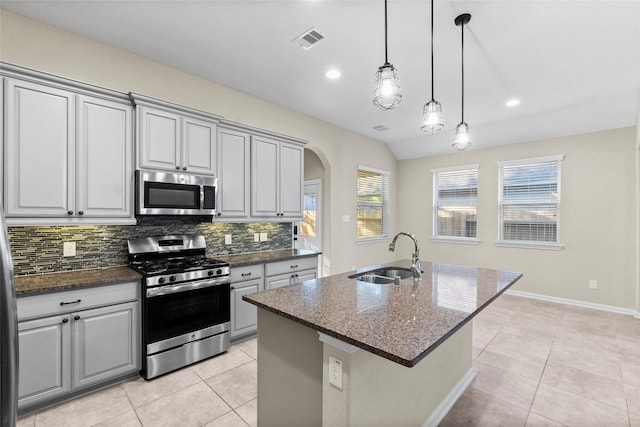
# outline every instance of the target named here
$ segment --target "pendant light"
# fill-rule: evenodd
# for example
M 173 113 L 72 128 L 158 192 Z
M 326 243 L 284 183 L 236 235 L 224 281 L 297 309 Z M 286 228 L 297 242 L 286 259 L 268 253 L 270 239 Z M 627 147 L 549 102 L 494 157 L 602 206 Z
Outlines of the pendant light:
M 431 100 L 424 105 L 421 126 L 422 131 L 432 135 L 440 132 L 444 126 L 444 120 L 443 118 L 441 104 L 434 99 L 434 50 L 433 46 L 434 42 L 434 0 L 431 0 Z
M 392 109 L 401 102 L 402 98 L 396 70 L 388 61 L 387 46 L 387 0 L 385 0 L 385 63 L 379 67 L 376 76 L 376 86 L 374 92 L 374 97 L 373 104 L 378 107 L 384 110 Z
M 471 15 L 467 13 L 456 16 L 454 21 L 456 26 L 460 26 L 461 28 L 462 41 L 461 46 L 462 47 L 461 52 L 462 64 L 461 68 L 462 84 L 461 109 L 462 113 L 461 122 L 457 125 L 454 140 L 452 147 L 460 151 L 464 150 L 470 146 L 471 146 L 470 129 L 468 125 L 464 120 L 464 25 L 470 23 Z

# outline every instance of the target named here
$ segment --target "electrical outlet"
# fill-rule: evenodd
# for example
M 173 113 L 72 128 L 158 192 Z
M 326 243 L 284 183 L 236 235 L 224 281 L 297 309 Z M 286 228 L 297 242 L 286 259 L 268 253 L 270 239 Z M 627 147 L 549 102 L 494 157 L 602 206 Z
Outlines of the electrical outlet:
M 230 234 L 226 234 L 225 237 L 225 244 L 228 245 L 232 244 L 232 235 Z
M 63 242 L 63 257 L 72 257 L 76 256 L 76 242 Z
M 329 383 L 342 391 L 342 361 L 331 356 L 329 358 Z
M 596 280 L 589 280 L 589 288 L 592 289 L 598 289 L 598 281 Z
M 342 222 L 348 223 L 349 221 L 350 223 L 350 216 L 348 215 L 343 215 L 342 218 Z
M 268 236 L 267 232 L 261 232 L 260 235 L 260 241 L 263 242 L 268 240 Z

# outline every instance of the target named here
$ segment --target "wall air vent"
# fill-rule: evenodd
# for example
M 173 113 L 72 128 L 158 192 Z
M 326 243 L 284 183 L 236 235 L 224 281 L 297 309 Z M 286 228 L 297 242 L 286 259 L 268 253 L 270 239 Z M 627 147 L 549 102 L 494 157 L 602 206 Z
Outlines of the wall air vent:
M 379 125 L 372 128 L 378 131 L 385 131 L 389 129 L 383 125 Z
M 324 35 L 318 31 L 313 27 L 297 37 L 291 41 L 293 42 L 297 42 L 300 47 L 305 50 L 308 50 L 315 45 L 324 38 Z

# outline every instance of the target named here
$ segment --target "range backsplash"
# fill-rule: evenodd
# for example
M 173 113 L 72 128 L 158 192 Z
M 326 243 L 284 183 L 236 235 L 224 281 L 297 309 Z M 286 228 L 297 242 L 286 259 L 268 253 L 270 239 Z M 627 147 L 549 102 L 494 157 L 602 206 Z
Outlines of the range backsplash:
M 73 226 L 22 226 L 8 227 L 9 237 L 14 267 L 14 272 L 17 276 L 75 270 L 127 265 L 127 240 L 155 235 L 184 234 L 201 234 L 205 236 L 208 256 L 213 257 L 220 255 L 292 248 L 292 223 L 207 223 L 198 218 L 150 217 L 139 217 L 137 226 L 117 225 Z M 76 257 L 63 257 L 63 242 L 76 242 Z M 266 233 L 269 240 L 262 242 L 254 242 L 254 233 Z M 232 244 L 224 245 L 226 234 L 232 234 Z

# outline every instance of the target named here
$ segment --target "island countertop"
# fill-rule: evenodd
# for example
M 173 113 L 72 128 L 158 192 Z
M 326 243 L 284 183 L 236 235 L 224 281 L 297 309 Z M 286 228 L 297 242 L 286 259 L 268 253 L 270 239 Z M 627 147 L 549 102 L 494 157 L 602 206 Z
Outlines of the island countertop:
M 520 278 L 522 273 L 439 263 L 422 262 L 423 275 L 419 280 L 411 278 L 401 280 L 399 285 L 370 283 L 348 278 L 352 275 L 386 266 L 410 267 L 410 260 L 399 261 L 308 281 L 298 284 L 243 296 L 245 301 L 323 333 L 410 368 L 414 366 Z

